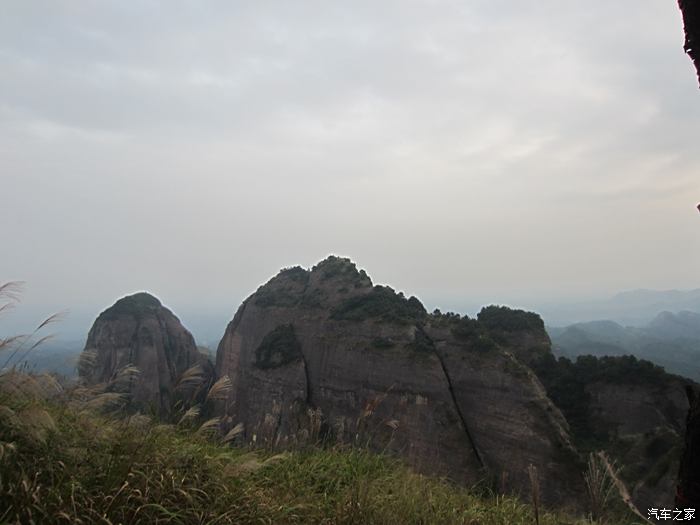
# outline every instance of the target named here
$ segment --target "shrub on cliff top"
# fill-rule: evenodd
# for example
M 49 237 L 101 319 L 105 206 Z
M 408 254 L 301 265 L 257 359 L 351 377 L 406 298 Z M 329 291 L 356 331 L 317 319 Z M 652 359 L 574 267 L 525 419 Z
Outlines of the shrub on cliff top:
M 478 321 L 470 318 L 466 316 L 461 318 L 457 317 L 450 320 L 453 325 L 451 331 L 453 336 L 458 340 L 469 345 L 470 349 L 480 352 L 486 352 L 496 349 L 496 344 L 486 331 L 484 325 Z
M 321 280 L 324 281 L 335 278 L 341 277 L 345 280 L 353 282 L 356 287 L 368 286 L 371 285 L 371 281 L 364 270 L 358 270 L 355 263 L 349 259 L 332 255 L 320 262 L 312 268 L 312 272 L 321 272 Z
M 157 298 L 146 292 L 140 292 L 138 293 L 124 297 L 115 302 L 115 304 L 101 313 L 98 318 L 100 320 L 112 320 L 122 316 L 129 316 L 139 317 L 145 314 L 153 312 L 162 306 L 161 302 Z
M 309 279 L 309 272 L 303 268 L 299 266 L 293 266 L 295 267 L 284 268 L 279 272 L 278 276 L 290 279 L 294 281 L 306 284 Z
M 544 323 L 539 315 L 534 313 L 502 306 L 491 305 L 483 308 L 479 313 L 477 317 L 478 321 L 486 328 L 506 331 L 508 332 L 526 330 L 544 331 Z
M 425 309 L 418 299 L 412 296 L 408 299 L 401 293 L 397 293 L 390 287 L 377 285 L 367 294 L 348 298 L 332 311 L 331 318 L 337 320 L 360 321 L 370 319 L 399 324 L 410 324 L 424 319 L 427 314 Z

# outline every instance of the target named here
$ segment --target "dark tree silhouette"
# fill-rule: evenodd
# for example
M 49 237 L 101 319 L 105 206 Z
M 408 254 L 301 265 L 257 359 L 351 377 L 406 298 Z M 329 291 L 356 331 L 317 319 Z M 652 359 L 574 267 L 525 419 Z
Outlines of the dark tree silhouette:
M 679 0 L 678 3 L 682 12 L 684 25 L 685 37 L 684 50 L 693 61 L 698 75 L 699 83 L 700 81 L 700 0 Z

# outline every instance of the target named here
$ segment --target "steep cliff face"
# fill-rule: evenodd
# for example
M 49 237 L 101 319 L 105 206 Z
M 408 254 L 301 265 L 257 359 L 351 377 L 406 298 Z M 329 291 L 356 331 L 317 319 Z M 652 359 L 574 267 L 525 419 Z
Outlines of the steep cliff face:
M 677 508 L 693 508 L 698 509 L 700 505 L 700 389 L 689 385 L 686 389 L 689 406 L 684 435 L 684 448 L 680 463 L 677 491 L 675 501 Z
M 100 314 L 89 332 L 84 352 L 90 356 L 87 367 L 83 367 L 80 372 L 87 384 L 109 383 L 119 381 L 119 389 L 130 394 L 130 405 L 134 408 L 155 412 L 162 415 L 167 414 L 172 404 L 176 382 L 183 372 L 194 365 L 201 364 L 205 372 L 213 373 L 206 358 L 197 349 L 193 337 L 182 325 L 176 316 L 154 297 L 146 293 L 138 293 L 118 300 L 114 305 Z M 128 374 L 120 381 L 120 374 L 134 366 L 138 373 Z
M 688 409 L 688 403 L 683 391 L 684 383 L 669 375 L 667 380 L 658 385 L 599 381 L 592 382 L 585 388 L 590 397 L 591 422 L 594 427 L 608 434 L 608 446 L 622 468 L 622 476 L 628 482 L 632 497 L 640 509 L 656 506 L 671 506 L 674 498 L 685 416 Z
M 217 351 L 217 375 L 229 375 L 235 387 L 225 409 L 232 424 L 245 424 L 245 439 L 275 443 L 303 439 L 314 432 L 325 438 L 365 444 L 402 455 L 417 469 L 467 482 L 487 479 L 513 492 L 529 493 L 526 469 L 531 463 L 539 469 L 544 498 L 549 504 L 577 500 L 583 490 L 564 419 L 547 397 L 536 376 L 514 356 L 520 348 L 509 345 L 506 337 L 496 342 L 490 335 L 496 327 L 483 327 L 479 322 L 454 316 L 428 315 L 417 298 L 406 298 L 387 287 L 373 286 L 368 276 L 347 259 L 330 257 L 309 271 L 298 268 L 284 270 L 245 301 L 229 325 Z
M 683 391 L 688 380 L 667 373 L 660 367 L 632 356 L 581 356 L 574 362 L 562 357 L 556 361 L 551 354 L 532 364 L 547 389 L 548 395 L 560 408 L 571 425 L 572 435 L 579 450 L 588 451 L 606 450 L 615 461 L 636 505 L 639 509 L 672 505 L 679 458 L 682 446 L 683 425 L 688 403 Z

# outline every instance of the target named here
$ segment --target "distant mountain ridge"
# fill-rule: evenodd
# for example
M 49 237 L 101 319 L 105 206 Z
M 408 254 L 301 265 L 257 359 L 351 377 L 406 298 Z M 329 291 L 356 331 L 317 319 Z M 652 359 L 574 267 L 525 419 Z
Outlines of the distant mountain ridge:
M 700 382 L 700 314 L 692 311 L 681 311 L 677 313 L 662 311 L 649 322 L 642 326 L 623 326 L 615 321 L 604 320 L 576 323 L 564 328 L 548 328 L 555 354 L 568 357 L 573 357 L 581 355 L 610 356 L 630 354 L 651 361 L 664 367 L 671 372 Z
M 700 288 L 685 291 L 681 290 L 669 290 L 661 291 L 646 289 L 640 289 L 621 292 L 608 299 L 588 301 L 564 304 L 549 304 L 541 305 L 537 308 L 548 326 L 567 326 L 575 323 L 592 321 L 604 319 L 614 321 L 625 326 L 642 326 L 647 324 L 661 312 L 667 311 L 676 314 L 683 311 L 700 312 Z

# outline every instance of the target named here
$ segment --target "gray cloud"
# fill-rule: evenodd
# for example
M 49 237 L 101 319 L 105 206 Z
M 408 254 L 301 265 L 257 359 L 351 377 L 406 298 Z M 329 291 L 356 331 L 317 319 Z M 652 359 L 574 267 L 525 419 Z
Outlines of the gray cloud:
M 632 287 L 696 287 L 700 234 L 693 206 L 700 193 L 695 135 L 700 113 L 692 66 L 682 52 L 681 18 L 673 2 L 514 2 L 510 0 L 460 2 L 417 0 L 396 2 L 208 2 L 10 2 L 0 18 L 0 173 L 2 184 L 2 278 L 29 280 L 28 304 L 91 309 L 109 304 L 116 296 L 145 287 L 180 310 L 231 308 L 283 265 L 312 264 L 329 253 L 351 255 L 377 279 L 421 296 L 429 306 L 460 308 L 486 300 L 509 302 L 614 291 Z

